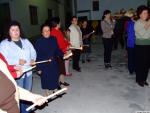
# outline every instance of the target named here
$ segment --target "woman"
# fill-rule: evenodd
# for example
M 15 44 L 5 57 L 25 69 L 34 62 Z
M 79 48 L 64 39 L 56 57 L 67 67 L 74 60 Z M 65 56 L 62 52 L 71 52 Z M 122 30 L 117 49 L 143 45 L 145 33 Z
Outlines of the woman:
M 128 69 L 130 74 L 132 75 L 135 71 L 135 35 L 134 26 L 135 22 L 134 17 L 134 13 L 130 11 L 127 11 L 125 15 L 130 18 L 127 22 L 127 28 L 126 26 L 127 36 L 127 45 L 128 59 Z
M 135 52 L 136 56 L 135 60 L 136 66 L 136 82 L 137 82 L 139 86 L 144 87 L 144 85 L 148 85 L 147 81 L 148 73 L 150 65 L 150 20 L 148 20 L 149 14 L 149 8 L 146 6 L 142 6 L 144 5 L 137 7 L 137 15 L 139 19 L 135 22 L 135 28 L 134 26 L 136 39 L 135 42 L 136 46 L 135 47 Z
M 91 39 L 90 39 L 92 34 L 90 34 L 94 31 L 92 29 L 88 24 L 87 20 L 83 20 L 81 29 L 82 33 L 83 46 L 84 45 L 86 45 L 83 50 L 83 53 L 81 55 L 82 63 L 85 63 L 85 61 L 90 62 L 91 61 L 90 57 L 91 49 Z
M 30 42 L 29 41 L 29 40 L 23 37 L 20 23 L 16 21 L 11 21 L 8 27 L 8 29 L 6 34 L 6 38 L 8 39 L 3 40 L 0 45 L 0 51 L 4 56 L 10 65 L 22 66 L 23 68 L 23 70 L 25 70 L 31 67 L 30 64 L 34 62 L 36 58 L 36 52 L 34 48 Z M 30 91 L 31 91 L 32 87 L 32 71 L 31 71 L 24 73 L 22 77 L 16 80 L 17 84 L 21 87 Z M 27 113 L 25 109 L 26 109 L 26 104 L 21 104 L 21 112 L 23 113 Z
M 50 28 L 47 24 L 43 24 L 41 27 L 41 32 L 42 36 L 36 41 L 35 46 L 37 53 L 37 61 L 46 60 L 51 59 L 52 61 L 50 62 L 37 65 L 40 75 L 41 74 L 40 78 L 41 76 L 41 81 L 42 89 L 44 89 L 47 96 L 48 94 L 49 96 L 49 90 L 52 91 L 53 91 L 59 87 L 59 66 L 57 61 L 57 57 L 63 58 L 63 54 L 60 50 L 57 44 L 57 42 L 55 38 L 51 36 L 50 35 Z
M 75 48 L 71 51 L 73 52 L 73 56 L 72 60 L 73 58 L 73 64 L 72 62 L 73 66 L 73 69 L 79 72 L 81 72 L 81 67 L 80 69 L 79 63 L 81 51 L 79 48 L 82 47 L 83 44 L 82 39 L 82 33 L 79 26 L 78 25 L 78 21 L 76 16 L 73 16 L 71 19 L 71 24 L 69 28 L 70 32 L 70 37 L 69 35 L 70 39 L 70 41 L 71 45 Z
M 104 46 L 104 62 L 105 68 L 111 68 L 111 57 L 112 49 L 113 41 L 112 37 L 114 33 L 113 30 L 114 32 L 114 23 L 111 18 L 111 11 L 109 10 L 105 10 L 103 14 L 101 25 L 102 30 L 103 34 L 103 38 L 102 38 Z
M 67 54 L 68 51 L 67 51 L 70 45 L 68 41 L 66 40 L 65 39 L 63 34 L 60 29 L 60 21 L 59 17 L 55 17 L 51 19 L 51 30 L 50 35 L 55 37 L 57 41 L 58 45 L 60 49 L 63 53 L 64 55 Z M 69 65 L 66 66 L 68 66 L 66 70 L 65 68 L 65 65 L 64 60 L 60 59 L 58 59 L 58 60 L 60 67 L 60 85 L 69 86 L 69 84 L 64 81 L 64 75 L 70 76 L 72 74 L 68 72 Z
M 27 101 L 30 101 L 37 104 L 37 105 L 41 105 L 46 102 L 47 102 L 46 98 L 36 94 L 34 94 L 18 86 L 17 85 L 10 72 L 12 71 L 8 69 L 10 69 L 7 64 L 3 59 L 5 57 L 1 58 L 0 59 L 0 89 L 1 93 L 0 94 L 0 113 L 20 113 L 18 104 L 19 102 L 18 98 L 19 99 Z

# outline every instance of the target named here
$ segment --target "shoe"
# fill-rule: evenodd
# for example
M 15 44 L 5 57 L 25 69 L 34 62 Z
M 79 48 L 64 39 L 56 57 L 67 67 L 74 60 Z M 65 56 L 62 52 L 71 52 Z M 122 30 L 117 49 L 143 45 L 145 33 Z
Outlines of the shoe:
M 81 72 L 81 69 L 79 68 L 72 68 L 78 72 Z
M 61 81 L 60 84 L 60 85 L 69 86 L 70 84 L 66 82 L 62 83 Z
M 85 63 L 84 59 L 83 61 L 82 59 L 82 63 Z
M 57 90 L 61 90 L 62 89 L 60 85 L 57 87 Z
M 112 67 L 110 63 L 105 63 L 105 68 L 111 68 Z
M 146 81 L 144 81 L 144 85 L 149 86 L 148 82 Z
M 87 59 L 87 62 L 91 62 L 91 60 L 89 59 Z
M 142 82 L 137 82 L 138 85 L 142 87 L 144 87 L 144 83 Z

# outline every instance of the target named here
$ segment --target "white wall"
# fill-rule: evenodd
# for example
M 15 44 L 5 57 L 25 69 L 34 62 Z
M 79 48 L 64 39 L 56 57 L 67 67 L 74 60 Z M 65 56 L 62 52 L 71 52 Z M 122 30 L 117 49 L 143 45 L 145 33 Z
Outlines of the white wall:
M 78 11 L 85 10 L 91 10 L 91 19 L 93 20 L 97 20 L 101 19 L 101 17 L 103 13 L 104 10 L 107 9 L 112 10 L 110 11 L 114 12 L 118 11 L 123 8 L 126 9 L 134 8 L 135 9 L 140 5 L 145 5 L 143 4 L 147 5 L 147 0 L 99 0 L 99 9 L 98 13 L 97 11 L 92 11 L 92 0 L 77 0 L 77 4 L 78 8 L 77 6 Z

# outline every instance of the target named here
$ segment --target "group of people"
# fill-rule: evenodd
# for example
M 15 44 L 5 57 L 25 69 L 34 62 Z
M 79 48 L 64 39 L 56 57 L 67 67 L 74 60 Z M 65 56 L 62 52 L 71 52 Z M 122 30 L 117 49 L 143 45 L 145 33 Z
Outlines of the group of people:
M 121 32 L 117 31 L 118 25 L 117 20 L 112 19 L 110 10 L 105 10 L 103 14 L 101 25 L 101 26 L 103 33 L 102 37 L 104 48 L 104 62 L 105 68 L 110 68 L 111 66 L 111 53 L 115 46 L 114 39 L 119 37 L 120 36 L 119 38 L 122 38 L 124 33 L 124 38 L 126 46 L 126 48 L 128 59 L 128 67 L 129 73 L 132 75 L 134 72 L 136 75 L 136 81 L 139 86 L 144 87 L 146 84 L 147 86 L 149 85 L 147 81 L 148 73 L 150 66 L 150 53 L 149 55 L 150 47 L 150 22 L 149 17 L 150 17 L 149 13 L 150 9 L 146 6 L 142 5 L 138 7 L 136 13 L 132 11 L 127 11 L 124 15 L 124 21 L 122 25 L 123 25 L 123 32 Z M 116 34 L 117 32 L 117 36 Z
M 90 62 L 90 58 L 88 53 L 90 53 L 91 44 L 90 39 L 92 34 L 92 30 L 87 29 L 87 20 L 83 21 L 83 24 L 81 28 L 78 25 L 78 21 L 76 16 L 73 16 L 71 20 L 71 24 L 65 34 L 60 30 L 61 25 L 59 17 L 53 17 L 48 23 L 47 21 L 41 25 L 41 35 L 36 41 L 33 45 L 24 35 L 22 31 L 20 23 L 17 21 L 11 21 L 5 34 L 4 40 L 1 41 L 0 46 L 0 66 L 0 78 L 2 76 L 4 81 L 0 83 L 1 88 L 3 93 L 0 93 L 0 97 L 4 98 L 0 100 L 0 111 L 5 111 L 8 113 L 19 113 L 18 99 L 15 99 L 14 95 L 18 92 L 18 86 L 19 88 L 19 98 L 25 101 L 20 101 L 20 113 L 27 113 L 26 108 L 30 105 L 26 101 L 31 101 L 40 105 L 47 102 L 46 98 L 42 96 L 35 94 L 29 92 L 32 90 L 32 67 L 33 69 L 35 64 L 37 72 L 40 76 L 41 80 L 41 86 L 45 91 L 45 97 L 53 93 L 58 90 L 63 86 L 69 86 L 69 84 L 64 80 L 64 76 L 71 76 L 72 74 L 69 69 L 70 61 L 70 56 L 72 56 L 72 68 L 76 71 L 81 72 L 81 69 L 79 65 L 81 52 L 83 54 L 82 58 L 83 64 L 86 61 Z M 14 100 L 11 104 L 9 99 L 13 99 Z M 8 104 L 3 102 L 8 99 Z M 8 88 L 5 88 L 4 85 L 7 85 Z M 2 68 L 4 64 L 6 68 Z M 9 94 L 7 92 L 10 90 Z M 84 37 L 85 39 L 81 38 Z
M 72 67 L 76 72 L 81 72 L 80 61 L 80 55 L 82 63 L 89 62 L 91 61 L 90 55 L 91 51 L 91 38 L 94 31 L 88 24 L 88 20 L 83 20 L 81 26 L 78 26 L 78 20 L 76 16 L 71 17 L 71 24 L 65 33 L 60 30 L 61 25 L 59 17 L 53 17 L 50 21 L 46 21 L 41 27 L 41 35 L 36 41 L 33 46 L 31 42 L 23 35 L 20 23 L 16 21 L 12 21 L 9 25 L 6 33 L 5 38 L 0 44 L 0 79 L 0 88 L 2 89 L 2 93 L 0 93 L 0 111 L 11 113 L 19 113 L 18 98 L 23 99 L 21 100 L 31 101 L 40 105 L 47 102 L 46 98 L 42 96 L 28 92 L 32 90 L 32 70 L 29 70 L 36 64 L 38 74 L 40 75 L 41 81 L 41 86 L 45 91 L 45 95 L 47 96 L 61 88 L 61 86 L 69 86 L 69 84 L 65 81 L 64 76 L 71 76 L 72 74 L 69 69 L 70 61 L 70 56 L 72 56 Z M 123 24 L 126 35 L 126 48 L 128 55 L 128 69 L 130 74 L 136 73 L 136 81 L 142 88 L 145 85 L 149 85 L 147 81 L 149 66 L 150 68 L 150 52 L 149 54 L 150 46 L 150 31 L 149 8 L 143 5 L 138 7 L 136 15 L 138 19 L 135 19 L 135 13 L 131 12 L 126 12 L 125 15 L 127 17 Z M 123 32 L 118 32 L 116 28 L 117 24 L 116 20 L 112 19 L 110 10 L 105 10 L 102 18 L 101 25 L 102 33 L 103 31 L 102 39 L 104 47 L 104 65 L 107 69 L 112 67 L 111 62 L 111 54 L 114 46 L 114 42 L 115 36 L 121 36 Z M 20 101 L 20 107 L 21 113 L 27 113 L 26 109 L 28 105 L 24 101 Z M 2 87 L 5 85 L 7 87 Z

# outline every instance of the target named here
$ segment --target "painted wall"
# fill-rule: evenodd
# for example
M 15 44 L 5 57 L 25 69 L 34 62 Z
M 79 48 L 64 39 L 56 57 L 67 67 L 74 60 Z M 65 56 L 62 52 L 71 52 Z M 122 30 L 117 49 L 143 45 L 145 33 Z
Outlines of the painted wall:
M 92 1 L 94 0 L 77 0 L 77 7 L 78 11 L 85 10 L 91 10 L 91 19 L 93 20 L 97 20 L 101 19 L 102 14 L 105 9 L 108 9 L 112 11 L 113 12 L 119 11 L 119 10 L 123 8 L 126 9 L 134 8 L 135 9 L 140 5 L 145 5 L 143 4 L 147 5 L 147 0 L 99 0 L 99 11 L 92 11 Z
M 48 17 L 48 8 L 53 10 L 53 16 L 59 16 L 60 13 L 62 18 L 63 16 L 64 10 L 62 10 L 58 9 L 63 7 L 62 6 L 60 7 L 58 3 L 55 0 L 1 0 L 0 3 L 2 2 L 6 2 L 8 1 L 10 4 L 11 19 L 14 20 L 16 20 L 20 22 L 22 26 L 22 28 L 24 32 L 28 39 L 29 38 L 33 36 L 37 36 L 36 35 L 40 34 L 40 28 L 41 24 L 45 22 L 45 21 Z M 38 25 L 32 25 L 30 24 L 30 20 L 29 5 L 32 5 L 37 7 L 38 17 Z

